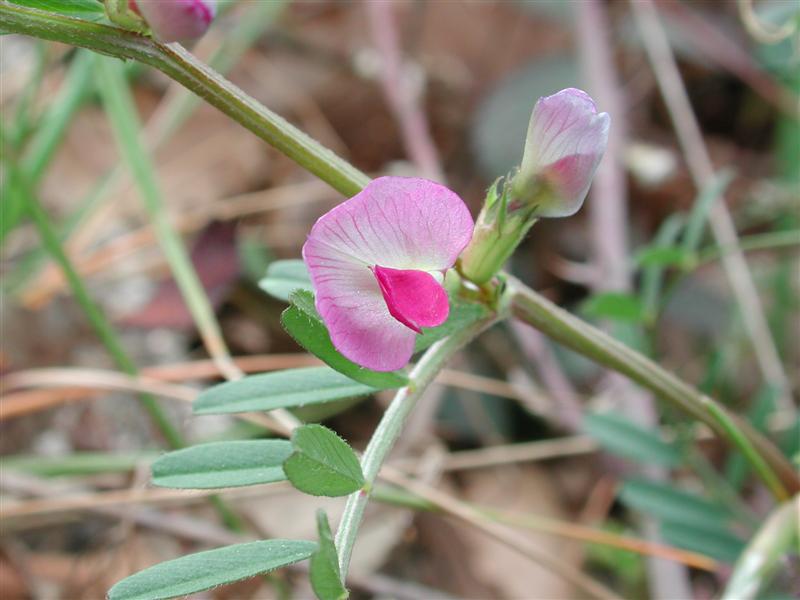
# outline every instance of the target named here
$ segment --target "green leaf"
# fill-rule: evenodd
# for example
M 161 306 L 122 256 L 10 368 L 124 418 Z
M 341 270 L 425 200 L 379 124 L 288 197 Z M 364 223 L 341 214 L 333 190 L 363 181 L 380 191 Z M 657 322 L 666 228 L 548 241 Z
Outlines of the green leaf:
M 365 385 L 383 389 L 399 388 L 408 384 L 408 376 L 401 371 L 385 372 L 377 372 L 366 369 L 347 359 L 334 348 L 327 330 L 315 308 L 313 294 L 306 290 L 296 290 L 290 296 L 291 306 L 282 313 L 281 322 L 290 335 L 307 350 L 341 373 Z
M 688 252 L 683 248 L 676 246 L 671 246 L 650 245 L 637 252 L 634 259 L 637 265 L 644 267 L 666 267 L 675 266 L 679 267 L 688 264 L 692 258 L 692 253 Z
M 316 513 L 319 539 L 319 549 L 311 556 L 310 567 L 310 579 L 313 590 L 319 600 L 344 600 L 349 597 L 348 591 L 342 584 L 337 552 L 328 520 L 325 511 L 321 509 Z
M 680 490 L 665 484 L 639 480 L 628 480 L 624 484 L 620 493 L 620 500 L 629 507 L 637 509 L 654 517 L 661 521 L 661 532 L 665 542 L 707 555 L 726 562 L 734 562 L 745 544 L 730 529 L 728 524 L 732 521 L 731 513 L 723 506 L 699 496 Z
M 727 563 L 735 563 L 746 544 L 729 530 L 722 530 L 713 525 L 708 528 L 696 523 L 690 524 L 672 521 L 661 522 L 660 533 L 664 542 L 690 551 L 697 552 Z
M 317 544 L 309 541 L 274 539 L 234 545 L 189 555 L 173 560 L 161 563 L 137 573 L 117 583 L 108 592 L 107 600 L 160 600 L 190 594 L 258 575 L 308 558 L 317 549 Z
M 453 333 L 466 327 L 487 316 L 488 310 L 484 305 L 467 301 L 463 299 L 451 296 L 449 317 L 446 322 L 436 328 L 423 329 L 423 333 L 416 338 L 414 352 L 421 352 L 437 341 Z
M 291 440 L 294 451 L 284 463 L 284 471 L 294 487 L 308 494 L 319 496 L 343 496 L 361 489 L 365 482 L 357 456 L 350 446 L 333 431 L 321 425 L 314 424 L 300 427 L 294 430 Z
M 676 447 L 662 440 L 657 432 L 640 427 L 622 415 L 611 412 L 603 413 L 587 414 L 583 421 L 583 428 L 606 449 L 610 452 L 629 459 L 648 464 L 653 463 L 670 467 L 678 466 L 682 457 Z
M 259 281 L 259 287 L 268 294 L 280 300 L 288 302 L 292 293 L 297 289 L 312 292 L 312 284 L 306 267 L 303 261 L 298 259 L 280 260 L 271 263 L 268 267 L 265 277 Z
M 200 394 L 194 402 L 193 409 L 196 414 L 217 414 L 258 411 L 267 411 L 279 408 L 294 408 L 371 394 L 383 388 L 364 385 L 328 367 L 316 367 L 300 368 L 255 375 L 213 386 Z
M 681 523 L 690 526 L 696 526 L 721 532 L 727 531 L 727 522 L 732 518 L 726 508 L 719 504 L 694 494 L 677 489 L 669 485 L 636 479 L 630 479 L 624 483 L 619 495 L 621 501 L 626 505 L 666 521 Z
M 102 3 L 95 0 L 10 0 L 12 4 L 58 13 L 64 15 L 92 20 L 96 21 L 104 18 L 105 14 Z
M 286 480 L 282 465 L 292 452 L 291 442 L 284 440 L 249 440 L 206 443 L 168 453 L 157 459 L 152 465 L 152 484 L 163 487 L 186 489 L 206 489 L 245 486 Z
M 638 322 L 644 320 L 644 308 L 638 297 L 629 294 L 616 292 L 609 292 L 594 295 L 582 304 L 582 311 L 587 317 L 599 319 L 610 319 L 624 321 Z
M 24 186 L 21 185 L 20 179 L 23 175 L 20 171 L 20 167 L 13 160 L 9 160 L 6 164 L 6 176 L 5 185 L 2 190 L 2 202 L 0 202 L 0 247 L 5 243 L 7 234 L 16 228 L 20 224 L 25 213 L 27 200 L 24 191 Z

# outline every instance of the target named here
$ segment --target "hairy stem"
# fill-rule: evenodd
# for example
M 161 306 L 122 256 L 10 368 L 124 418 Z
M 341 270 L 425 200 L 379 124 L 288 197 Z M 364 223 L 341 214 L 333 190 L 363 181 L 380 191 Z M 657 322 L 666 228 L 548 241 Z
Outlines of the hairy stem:
M 200 61 L 178 44 L 161 44 L 147 37 L 123 29 L 5 3 L 0 3 L 0 30 L 83 47 L 117 58 L 134 59 L 158 69 L 220 110 L 304 168 L 347 196 L 356 195 L 369 181 L 369 177 L 245 93 L 239 88 Z
M 431 382 L 455 353 L 495 320 L 495 316 L 477 322 L 432 345 L 425 353 L 410 373 L 410 384 L 397 393 L 383 416 L 362 457 L 361 465 L 366 483 L 363 488 L 348 498 L 336 535 L 336 545 L 338 552 L 342 580 L 345 580 L 358 530 L 375 481 L 382 465 L 395 443 L 410 412 Z

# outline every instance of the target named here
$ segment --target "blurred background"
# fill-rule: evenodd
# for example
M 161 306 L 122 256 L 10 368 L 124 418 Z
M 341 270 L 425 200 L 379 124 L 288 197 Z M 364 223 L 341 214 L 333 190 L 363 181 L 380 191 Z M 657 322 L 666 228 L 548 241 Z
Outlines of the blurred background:
M 509 265 L 518 277 L 560 305 L 609 330 L 764 429 L 789 457 L 797 457 L 798 303 L 800 228 L 800 58 L 796 1 L 554 1 L 461 1 L 355 2 L 241 0 L 225 3 L 210 32 L 191 49 L 251 95 L 369 174 L 416 174 L 447 182 L 478 215 L 487 186 L 519 164 L 531 109 L 537 98 L 570 86 L 586 89 L 612 118 L 612 142 L 583 210 L 573 218 L 538 222 Z M 239 530 L 226 527 L 205 494 L 150 488 L 148 463 L 168 446 L 136 395 L 150 391 L 180 435 L 191 442 L 267 436 L 263 427 L 231 417 L 192 417 L 189 403 L 200 389 L 222 379 L 203 342 L 215 336 L 188 311 L 159 243 L 164 219 L 183 237 L 236 365 L 247 373 L 315 364 L 279 327 L 283 304 L 260 291 L 258 282 L 275 259 L 296 258 L 313 221 L 344 198 L 241 127 L 148 67 L 124 63 L 157 185 L 150 211 L 114 136 L 95 58 L 83 51 L 14 35 L 2 37 L 2 345 L 0 579 L 3 599 L 98 599 L 116 581 L 139 569 L 193 551 L 260 537 L 315 537 L 314 508 L 324 506 L 335 523 L 345 501 L 307 497 L 280 483 L 221 493 L 237 516 Z M 605 582 L 625 598 L 711 598 L 722 590 L 736 560 L 773 505 L 740 456 L 713 441 L 705 431 L 634 386 L 521 326 L 502 325 L 488 331 L 453 363 L 416 409 L 392 459 L 441 491 L 487 510 L 546 553 Z M 356 548 L 350 584 L 354 598 L 578 598 L 574 585 L 456 520 L 405 505 L 386 491 L 370 508 Z M 333 427 L 357 449 L 363 449 L 390 397 L 382 394 L 298 415 Z M 199 598 L 307 598 L 312 594 L 299 567 L 195 596 Z M 53 258 L 53 247 L 64 249 L 83 288 L 111 323 L 110 335 L 129 360 L 125 369 L 94 332 L 99 317 L 88 313 Z M 800 593 L 797 556 L 782 561 L 763 598 L 788 598 Z M 44 208 L 32 222 L 29 202 Z

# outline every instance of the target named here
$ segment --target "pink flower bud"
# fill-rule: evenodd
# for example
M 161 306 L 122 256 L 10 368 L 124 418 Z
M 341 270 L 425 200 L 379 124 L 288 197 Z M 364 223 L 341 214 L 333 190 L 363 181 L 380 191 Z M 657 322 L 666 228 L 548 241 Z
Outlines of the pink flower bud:
M 216 0 L 130 0 L 130 7 L 142 16 L 150 28 L 154 36 L 160 41 L 165 43 L 191 40 L 201 37 L 207 30 L 216 13 Z
M 536 217 L 563 217 L 572 215 L 579 210 L 588 191 L 592 179 L 607 146 L 610 119 L 607 113 L 598 113 L 594 102 L 591 97 L 581 90 L 569 88 L 550 96 L 539 99 L 534 108 L 530 122 L 518 182 L 515 188 L 521 190 L 532 185 L 540 190 L 543 185 L 547 193 L 536 193 Z

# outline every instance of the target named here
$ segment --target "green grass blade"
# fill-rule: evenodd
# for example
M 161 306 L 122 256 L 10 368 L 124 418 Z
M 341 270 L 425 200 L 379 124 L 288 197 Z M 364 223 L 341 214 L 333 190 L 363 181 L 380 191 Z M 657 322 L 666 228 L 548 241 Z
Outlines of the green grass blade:
M 69 124 L 76 111 L 92 90 L 91 81 L 92 53 L 81 49 L 76 55 L 70 66 L 66 79 L 58 94 L 42 118 L 19 166 L 32 190 L 36 190 L 40 179 L 60 143 Z M 22 191 L 10 188 L 8 179 L 3 187 L 0 205 L 0 246 L 6 235 L 18 222 L 25 205 Z
M 97 55 L 95 59 L 98 86 L 121 153 L 129 168 L 138 187 L 147 212 L 155 229 L 157 238 L 178 286 L 209 353 L 228 376 L 237 377 L 239 373 L 232 362 L 211 304 L 195 270 L 182 240 L 171 224 L 157 181 L 152 163 L 140 140 L 140 128 L 137 112 L 120 62 L 114 59 Z

